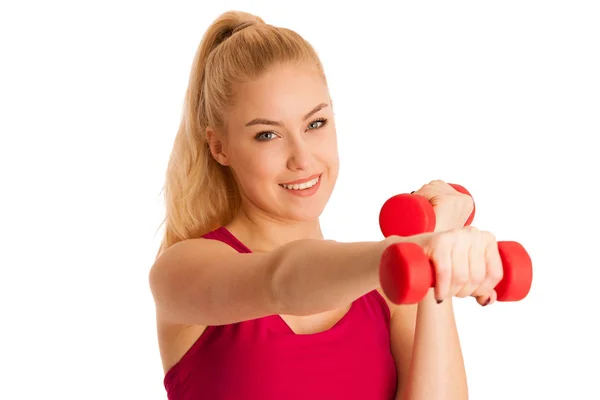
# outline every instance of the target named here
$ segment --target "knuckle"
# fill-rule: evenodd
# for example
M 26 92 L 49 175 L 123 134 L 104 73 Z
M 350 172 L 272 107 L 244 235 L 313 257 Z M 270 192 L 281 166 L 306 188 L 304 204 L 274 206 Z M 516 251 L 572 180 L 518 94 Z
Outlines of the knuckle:
M 458 243 L 459 244 L 465 242 L 470 235 L 469 231 L 470 227 L 462 227 L 460 228 L 455 228 L 447 232 L 447 237 L 446 239 L 448 243 L 454 244 Z
M 464 288 L 458 288 L 455 294 L 456 297 L 463 298 L 467 297 L 471 294 L 471 290 L 468 289 L 470 288 L 466 288 L 462 287 Z
M 449 278 L 451 273 L 451 270 L 449 266 L 444 264 L 436 263 L 436 265 L 435 269 L 439 279 L 442 280 Z
M 491 270 L 489 274 L 491 280 L 495 282 L 495 283 L 500 282 L 503 278 L 504 277 L 503 270 L 502 268 L 495 268 Z
M 472 197 L 466 194 L 462 193 L 459 192 L 459 195 L 458 195 L 462 202 L 465 206 L 466 207 L 470 208 L 474 206 L 474 202 Z
M 496 236 L 491 232 L 487 231 L 483 231 L 481 232 L 483 237 L 486 241 L 491 243 L 496 242 Z
M 465 232 L 469 233 L 471 235 L 475 235 L 479 236 L 480 232 L 479 229 L 473 226 L 469 225 L 469 226 L 464 227 Z
M 468 274 L 461 272 L 457 272 L 453 274 L 452 280 L 454 285 L 459 286 L 463 286 L 467 283 L 469 279 Z
M 471 277 L 471 283 L 476 286 L 480 286 L 485 280 L 486 279 L 484 271 L 477 271 L 473 273 Z
M 453 230 L 449 231 L 443 232 L 437 235 L 434 239 L 434 245 L 437 249 L 441 248 L 443 249 L 448 247 L 452 245 L 452 244 L 455 240 L 457 233 Z

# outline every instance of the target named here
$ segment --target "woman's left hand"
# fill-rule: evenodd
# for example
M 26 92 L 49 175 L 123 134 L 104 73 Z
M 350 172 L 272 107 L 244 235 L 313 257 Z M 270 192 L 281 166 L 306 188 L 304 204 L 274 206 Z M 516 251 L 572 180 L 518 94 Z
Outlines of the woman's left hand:
M 455 189 L 450 185 L 441 180 L 434 180 L 429 183 L 424 185 L 418 190 L 412 193 L 426 197 L 435 210 L 436 220 L 436 224 L 435 231 L 446 231 L 463 227 L 474 209 L 474 202 L 471 196 L 460 192 Z
M 434 210 L 436 217 L 436 223 L 435 232 L 444 231 L 462 228 L 470 216 L 474 208 L 474 202 L 471 196 L 460 192 L 455 189 L 450 185 L 441 180 L 434 180 L 429 183 L 424 185 L 412 194 L 421 195 L 428 199 Z M 498 295 L 493 291 L 491 297 L 483 296 L 476 297 L 477 302 L 482 306 L 494 303 Z

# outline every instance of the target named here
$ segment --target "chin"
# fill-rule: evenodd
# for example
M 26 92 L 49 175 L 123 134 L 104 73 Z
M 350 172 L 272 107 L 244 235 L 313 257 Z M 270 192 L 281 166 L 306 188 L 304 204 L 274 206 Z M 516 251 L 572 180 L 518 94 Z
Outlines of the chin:
M 330 195 L 328 188 L 321 187 L 319 192 L 310 197 L 295 199 L 288 199 L 282 204 L 283 208 L 279 211 L 283 211 L 287 219 L 298 221 L 312 221 L 320 218 L 328 202 Z
M 291 209 L 286 215 L 287 219 L 304 222 L 313 221 L 319 219 L 322 213 L 323 213 L 324 207 L 319 207 L 315 204 L 314 206 L 306 206 L 301 210 L 296 209 L 296 210 Z

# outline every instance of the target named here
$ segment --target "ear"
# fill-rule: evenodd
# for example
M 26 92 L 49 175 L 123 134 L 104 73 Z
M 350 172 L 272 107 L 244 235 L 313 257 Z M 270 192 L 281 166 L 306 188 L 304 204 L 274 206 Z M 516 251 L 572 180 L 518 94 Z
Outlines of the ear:
M 219 163 L 224 166 L 229 166 L 227 154 L 223 151 L 225 150 L 224 141 L 223 135 L 210 127 L 207 127 L 206 131 L 206 135 L 209 147 L 212 155 L 215 160 Z

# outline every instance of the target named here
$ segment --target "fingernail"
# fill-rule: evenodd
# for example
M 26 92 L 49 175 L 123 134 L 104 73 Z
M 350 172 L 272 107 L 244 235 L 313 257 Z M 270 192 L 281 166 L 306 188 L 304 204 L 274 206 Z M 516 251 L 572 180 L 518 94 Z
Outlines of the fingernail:
M 482 305 L 483 307 L 488 305 L 490 303 L 491 299 L 492 298 L 488 298 L 488 300 L 483 304 Z

